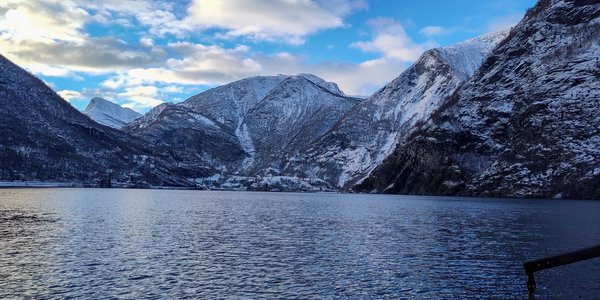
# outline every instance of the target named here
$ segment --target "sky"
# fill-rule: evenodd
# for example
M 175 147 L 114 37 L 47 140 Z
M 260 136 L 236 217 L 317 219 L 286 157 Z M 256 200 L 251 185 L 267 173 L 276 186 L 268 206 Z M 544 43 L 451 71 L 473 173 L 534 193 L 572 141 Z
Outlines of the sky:
M 208 89 L 250 76 L 309 73 L 337 83 L 344 92 L 350 95 L 369 95 L 396 77 L 428 49 L 450 45 L 480 35 L 508 28 L 519 22 L 527 9 L 535 4 L 535 0 L 431 0 L 425 1 L 391 0 L 154 0 L 1 0 L 0 5 L 0 53 L 40 78 L 78 109 L 84 109 L 91 97 L 102 97 L 143 113 L 163 102 L 179 102 Z

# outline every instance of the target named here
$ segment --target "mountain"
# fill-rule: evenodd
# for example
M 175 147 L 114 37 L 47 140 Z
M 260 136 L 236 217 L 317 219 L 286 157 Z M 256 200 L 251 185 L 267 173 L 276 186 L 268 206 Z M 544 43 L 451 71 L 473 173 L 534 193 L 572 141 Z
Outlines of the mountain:
M 425 194 L 527 197 L 600 198 L 600 72 L 600 3 L 596 1 L 542 0 L 529 10 L 524 18 L 496 48 L 477 72 L 448 99 L 448 103 L 432 114 L 431 119 L 394 150 L 393 154 L 355 189 L 359 191 Z
M 40 80 L 0 55 L 0 181 L 42 181 L 73 182 L 83 185 L 96 185 L 101 181 L 110 180 L 132 186 L 165 185 L 178 186 L 189 185 L 184 178 L 188 176 L 198 176 L 199 172 L 191 172 L 174 167 L 169 158 L 159 148 L 157 153 L 152 152 L 153 147 L 141 140 L 114 129 L 98 124 L 77 110 L 59 96 Z
M 188 99 L 182 103 L 158 107 L 143 117 L 124 127 L 125 131 L 151 142 L 177 149 L 185 162 L 189 165 L 208 163 L 220 173 L 245 177 L 266 175 L 273 176 L 281 175 L 285 157 L 294 155 L 327 132 L 345 112 L 363 100 L 346 96 L 336 85 L 310 74 L 301 74 L 293 76 L 280 75 L 251 77 L 209 90 Z
M 140 113 L 136 112 L 129 108 L 124 108 L 119 105 L 105 99 L 97 97 L 93 97 L 90 101 L 83 113 L 95 121 L 101 124 L 118 129 L 140 117 Z
M 452 46 L 434 49 L 425 52 L 416 63 L 404 71 L 401 75 L 345 114 L 332 130 L 308 147 L 307 151 L 289 159 L 290 163 L 286 167 L 285 172 L 299 176 L 311 176 L 325 179 L 339 187 L 348 187 L 367 175 L 389 155 L 397 144 L 410 134 L 415 125 L 427 118 L 466 80 L 472 76 L 491 51 L 509 32 L 504 31 L 475 38 Z
M 275 76 L 261 76 L 248 78 L 207 91 L 184 101 L 181 105 L 204 115 L 222 125 L 225 131 L 237 140 L 244 156 L 236 156 L 236 163 L 228 168 L 240 174 L 251 175 L 268 169 L 276 174 L 281 171 L 284 156 L 295 151 L 300 151 L 299 147 L 307 144 L 326 132 L 347 110 L 362 100 L 346 96 L 337 85 L 310 74 L 302 74 L 294 76 L 279 75 Z
M 249 149 L 249 160 L 245 161 L 244 169 L 254 173 L 263 170 L 268 170 L 280 175 L 286 156 L 292 156 L 304 152 L 304 147 L 322 136 L 351 108 L 362 101 L 361 99 L 346 97 L 337 87 L 304 75 L 289 77 L 273 88 L 266 97 L 244 116 L 244 120 L 241 124 L 242 133 L 247 131 L 251 142 Z
M 219 171 L 226 172 L 238 165 L 243 161 L 246 155 L 236 136 L 224 125 L 198 112 L 183 105 L 167 104 L 161 104 L 142 117 L 123 127 L 124 131 L 144 139 L 154 145 L 172 149 L 181 163 L 192 168 L 202 167 L 208 165 Z

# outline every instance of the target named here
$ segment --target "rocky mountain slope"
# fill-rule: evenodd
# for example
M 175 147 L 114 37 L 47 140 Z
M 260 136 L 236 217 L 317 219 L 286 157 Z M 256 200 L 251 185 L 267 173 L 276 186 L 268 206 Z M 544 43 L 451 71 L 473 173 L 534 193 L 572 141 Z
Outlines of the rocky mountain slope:
M 108 179 L 136 186 L 143 185 L 188 185 L 182 178 L 199 175 L 179 170 L 167 162 L 168 157 L 159 157 L 151 151 L 152 147 L 140 140 L 116 130 L 98 124 L 74 108 L 38 79 L 0 55 L 0 181 L 32 180 L 65 182 L 72 181 L 81 184 L 97 185 L 99 181 Z
M 600 5 L 597 1 L 541 0 L 500 44 L 473 77 L 454 94 L 446 105 L 433 114 L 432 118 L 405 142 L 395 149 L 393 154 L 364 181 L 355 190 L 400 193 L 496 196 L 530 197 L 600 198 L 600 60 Z
M 118 129 L 140 117 L 141 114 L 129 108 L 126 108 L 105 99 L 97 97 L 93 97 L 90 101 L 83 113 L 98 123 L 114 128 Z
M 237 175 L 243 177 L 261 175 L 282 175 L 281 171 L 286 155 L 292 156 L 320 137 L 332 127 L 344 113 L 362 100 L 346 96 L 335 84 L 327 82 L 313 75 L 302 74 L 294 76 L 262 76 L 248 78 L 215 88 L 194 96 L 179 104 L 159 106 L 143 117 L 124 127 L 126 131 L 149 141 L 177 149 L 188 165 L 207 163 L 217 169 L 219 174 Z
M 246 156 L 240 143 L 234 133 L 223 124 L 185 106 L 172 104 L 162 104 L 152 110 L 144 116 L 127 125 L 122 129 L 131 134 L 142 138 L 152 144 L 172 149 L 182 163 L 191 168 L 202 167 L 207 165 L 215 168 L 217 173 L 226 172 L 239 166 Z
M 452 46 L 434 49 L 425 52 L 414 65 L 407 69 L 397 78 L 345 114 L 331 131 L 308 147 L 307 151 L 290 158 L 285 170 L 288 173 L 302 176 L 323 178 L 340 187 L 348 187 L 367 175 L 389 155 L 397 144 L 403 141 L 410 133 L 417 123 L 429 117 L 433 111 L 440 107 L 445 99 L 476 71 L 490 52 L 509 32 L 504 31 L 475 38 Z

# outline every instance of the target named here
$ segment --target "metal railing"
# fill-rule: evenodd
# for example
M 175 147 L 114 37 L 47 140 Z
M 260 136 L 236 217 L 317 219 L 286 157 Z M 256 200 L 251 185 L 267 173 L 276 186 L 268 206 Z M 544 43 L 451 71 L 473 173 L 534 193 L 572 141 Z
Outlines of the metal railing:
M 529 299 L 535 299 L 536 284 L 534 274 L 535 272 L 568 264 L 590 259 L 600 257 L 600 245 L 597 246 L 559 255 L 535 260 L 524 263 L 524 267 L 528 277 L 527 286 L 529 294 Z

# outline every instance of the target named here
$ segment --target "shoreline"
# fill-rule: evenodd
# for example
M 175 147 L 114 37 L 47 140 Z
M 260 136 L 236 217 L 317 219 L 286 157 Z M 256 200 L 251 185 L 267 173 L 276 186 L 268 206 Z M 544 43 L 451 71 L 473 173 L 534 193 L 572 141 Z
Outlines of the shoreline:
M 0 188 L 23 188 L 27 187 L 33 188 L 38 187 L 42 188 L 49 187 L 84 187 L 82 184 L 74 182 L 53 182 L 31 181 L 0 181 Z
M 339 191 L 301 191 L 279 190 L 254 190 L 232 189 L 211 189 L 196 187 L 159 186 L 147 186 L 143 187 L 137 186 L 132 186 L 124 184 L 114 184 L 110 187 L 104 187 L 94 186 L 77 182 L 51 182 L 29 181 L 0 181 L 0 190 L 14 188 L 14 189 L 23 188 L 73 188 L 96 189 L 133 189 L 156 190 L 175 190 L 229 192 L 247 192 L 292 193 L 315 194 L 321 193 L 334 194 L 358 194 L 371 195 L 374 193 L 358 193 Z M 581 201 L 600 201 L 600 199 L 587 199 L 565 198 L 529 197 L 511 197 L 501 196 L 445 195 L 422 195 L 400 194 L 375 193 L 373 194 L 386 195 L 413 196 L 434 197 L 462 198 L 471 199 L 479 198 L 492 199 L 529 200 L 558 200 Z

